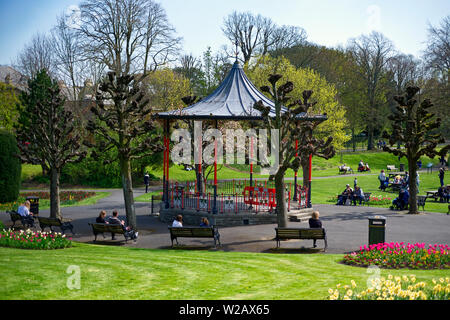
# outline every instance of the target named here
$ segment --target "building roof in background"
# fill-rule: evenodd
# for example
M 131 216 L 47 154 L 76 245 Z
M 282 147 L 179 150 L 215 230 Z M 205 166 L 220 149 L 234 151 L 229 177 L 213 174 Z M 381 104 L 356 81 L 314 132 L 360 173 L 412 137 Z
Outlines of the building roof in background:
M 18 71 L 13 68 L 9 66 L 4 65 L 0 65 L 0 82 L 3 82 L 11 85 L 18 89 L 23 91 L 26 90 L 27 86 L 27 78 Z
M 214 92 L 200 101 L 192 105 L 179 110 L 175 110 L 157 113 L 157 117 L 164 119 L 205 119 L 228 120 L 262 120 L 261 112 L 253 108 L 254 104 L 261 100 L 264 105 L 271 108 L 270 115 L 275 116 L 275 104 L 257 89 L 247 77 L 239 63 L 236 61 L 226 78 Z M 298 115 L 299 120 L 313 120 L 322 121 L 328 118 L 325 116 L 310 116 L 305 113 Z

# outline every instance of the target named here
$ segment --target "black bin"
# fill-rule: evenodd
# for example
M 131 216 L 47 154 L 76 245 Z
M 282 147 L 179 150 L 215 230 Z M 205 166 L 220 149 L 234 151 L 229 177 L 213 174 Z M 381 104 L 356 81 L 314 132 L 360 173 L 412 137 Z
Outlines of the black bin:
M 368 218 L 369 220 L 369 245 L 381 243 L 385 243 L 386 218 L 383 216 L 372 216 Z
M 39 197 L 33 196 L 29 196 L 25 199 L 30 202 L 30 210 L 33 214 L 38 215 L 39 213 Z
M 400 172 L 404 172 L 405 170 L 405 164 L 401 163 L 400 162 L 399 168 Z

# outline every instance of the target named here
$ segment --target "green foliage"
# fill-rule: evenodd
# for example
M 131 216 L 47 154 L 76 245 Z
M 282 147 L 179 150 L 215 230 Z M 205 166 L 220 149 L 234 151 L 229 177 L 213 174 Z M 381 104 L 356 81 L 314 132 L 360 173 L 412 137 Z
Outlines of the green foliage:
M 95 159 L 91 156 L 89 156 L 79 163 L 71 164 L 66 165 L 62 171 L 61 176 L 61 182 L 73 185 L 86 185 L 94 187 L 111 188 L 115 187 L 120 188 L 122 184 L 119 164 L 117 161 L 106 164 L 104 164 L 104 160 L 117 156 L 117 150 L 111 150 L 104 153 L 99 154 L 99 158 Z
M 312 107 L 312 114 L 319 114 L 327 113 L 328 120 L 321 124 L 314 132 L 314 136 L 321 138 L 333 137 L 333 146 L 338 150 L 343 148 L 343 144 L 349 139 L 345 133 L 345 129 L 347 122 L 345 119 L 345 108 L 336 100 L 337 92 L 334 86 L 326 81 L 320 74 L 311 69 L 296 68 L 284 57 L 273 58 L 268 56 L 263 56 L 258 59 L 254 65 L 246 67 L 246 72 L 248 76 L 257 88 L 265 85 L 270 74 L 280 73 L 285 77 L 281 81 L 292 81 L 294 85 L 294 90 L 289 94 L 294 98 L 301 98 L 303 90 L 313 90 L 313 95 L 312 99 L 318 103 Z
M 20 102 L 18 97 L 16 96 L 15 91 L 13 86 L 0 82 L 0 128 L 3 128 L 7 130 L 11 130 L 13 128 L 13 124 L 17 121 L 17 118 L 19 114 L 18 106 Z
M 19 151 L 15 137 L 11 134 L 5 131 L 0 131 L 0 203 L 5 202 L 10 202 L 16 200 L 19 194 L 21 179 L 21 162 L 18 156 L 19 155 Z

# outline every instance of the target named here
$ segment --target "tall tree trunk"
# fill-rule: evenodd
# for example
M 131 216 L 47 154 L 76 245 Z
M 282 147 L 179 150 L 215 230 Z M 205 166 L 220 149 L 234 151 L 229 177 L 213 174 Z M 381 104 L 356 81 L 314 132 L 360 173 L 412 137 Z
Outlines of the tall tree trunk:
M 309 157 L 305 157 L 301 158 L 301 163 L 303 174 L 303 187 L 308 186 L 309 186 Z
M 417 202 L 417 189 L 416 176 L 417 172 L 416 161 L 413 157 L 408 157 L 409 175 L 409 214 L 416 214 L 418 213 Z
M 50 170 L 50 217 L 53 218 L 61 218 L 60 207 L 59 185 L 59 181 L 60 175 L 59 169 L 53 168 L 53 166 Z
M 352 127 L 351 132 L 352 130 L 352 138 L 353 152 L 356 152 L 356 142 L 355 135 L 355 131 Z
M 278 227 L 283 228 L 283 227 L 287 227 L 287 214 L 286 201 L 284 181 L 284 173 L 280 168 L 275 176 L 276 199 L 276 205 L 277 217 Z
M 373 143 L 374 127 L 371 125 L 369 125 L 368 128 L 368 143 L 367 150 L 373 150 Z
M 131 164 L 129 158 L 120 157 L 120 162 L 122 181 L 123 190 L 126 214 L 128 225 L 136 231 L 137 231 L 136 217 L 135 210 L 133 192 L 132 185 L 131 168 Z

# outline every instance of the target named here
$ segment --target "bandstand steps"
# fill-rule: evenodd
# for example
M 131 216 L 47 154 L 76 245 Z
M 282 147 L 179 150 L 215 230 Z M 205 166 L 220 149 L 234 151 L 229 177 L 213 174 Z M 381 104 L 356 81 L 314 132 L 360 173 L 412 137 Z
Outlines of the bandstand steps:
M 294 222 L 300 222 L 307 221 L 311 216 L 313 212 L 313 210 L 312 208 L 308 208 L 306 209 L 302 209 L 298 210 L 288 213 L 288 217 L 289 221 Z

